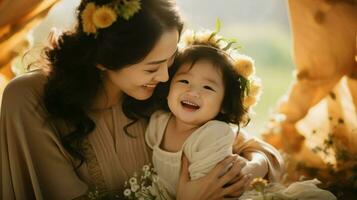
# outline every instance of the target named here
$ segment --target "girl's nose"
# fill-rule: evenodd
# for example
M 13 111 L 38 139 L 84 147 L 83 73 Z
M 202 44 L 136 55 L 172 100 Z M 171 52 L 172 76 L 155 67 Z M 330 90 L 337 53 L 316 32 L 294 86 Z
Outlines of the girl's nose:
M 198 90 L 192 87 L 187 91 L 187 93 L 188 95 L 194 98 L 199 98 L 200 96 Z

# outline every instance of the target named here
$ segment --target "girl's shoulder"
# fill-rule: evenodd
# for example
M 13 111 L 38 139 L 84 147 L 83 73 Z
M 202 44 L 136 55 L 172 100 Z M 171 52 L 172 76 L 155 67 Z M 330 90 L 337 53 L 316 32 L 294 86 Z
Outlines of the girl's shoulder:
M 146 141 L 150 148 L 152 148 L 160 143 L 167 125 L 169 119 L 172 113 L 160 110 L 153 113 L 150 118 L 150 121 L 145 133 L 145 137 Z
M 221 121 L 215 120 L 210 120 L 195 131 L 194 132 L 189 138 L 188 144 L 192 142 L 196 145 L 203 142 L 204 143 L 214 143 L 223 139 L 224 140 L 228 140 L 226 141 L 232 140 L 236 137 L 236 133 L 230 124 Z
M 208 132 L 212 132 L 216 133 L 220 132 L 221 133 L 229 133 L 229 134 L 234 132 L 234 127 L 228 123 L 217 120 L 211 120 L 207 122 L 198 129 L 198 131 Z
M 150 116 L 150 118 L 149 126 L 159 127 L 164 126 L 166 126 L 166 124 L 168 121 L 171 115 L 171 113 L 166 111 L 160 110 L 156 111 Z

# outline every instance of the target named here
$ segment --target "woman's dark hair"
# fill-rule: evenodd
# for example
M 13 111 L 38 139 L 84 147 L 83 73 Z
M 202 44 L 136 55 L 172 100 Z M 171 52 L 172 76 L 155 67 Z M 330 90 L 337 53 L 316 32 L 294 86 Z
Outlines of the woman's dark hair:
M 240 128 L 241 125 L 246 126 L 248 122 L 246 118 L 247 111 L 243 104 L 243 100 L 245 95 L 248 91 L 249 83 L 247 79 L 242 76 L 235 70 L 233 65 L 232 58 L 226 53 L 224 51 L 208 45 L 193 45 L 188 47 L 178 54 L 174 63 L 172 69 L 171 73 L 175 73 L 181 65 L 189 63 L 192 68 L 199 60 L 206 60 L 212 63 L 215 68 L 221 72 L 225 90 L 224 96 L 222 104 L 222 111 L 214 119 L 229 123 L 237 124 Z M 171 75 L 168 83 L 165 83 L 165 88 L 161 89 L 161 99 L 163 99 L 164 95 L 168 96 L 169 88 L 169 83 L 172 79 L 173 75 Z M 163 100 L 161 102 L 161 108 L 169 111 L 167 101 Z
M 101 74 L 96 65 L 101 64 L 107 68 L 113 70 L 118 70 L 128 65 L 137 63 L 144 59 L 154 46 L 162 34 L 168 30 L 177 29 L 180 34 L 183 24 L 179 15 L 175 2 L 168 0 L 141 0 L 141 9 L 128 20 L 118 17 L 116 21 L 110 26 L 104 29 L 99 29 L 96 35 L 87 35 L 83 30 L 81 14 L 87 4 L 91 2 L 98 6 L 104 5 L 113 2 L 110 0 L 82 0 L 77 10 L 77 17 L 78 25 L 71 31 L 66 32 L 61 35 L 56 42 L 44 50 L 45 55 L 49 63 L 49 69 L 48 80 L 44 89 L 44 103 L 49 115 L 49 119 L 62 120 L 72 127 L 71 133 L 61 133 L 63 145 L 73 157 L 79 159 L 82 163 L 85 159 L 81 150 L 81 143 L 85 136 L 94 130 L 95 126 L 94 122 L 86 113 L 90 108 L 98 91 L 102 89 L 102 85 Z M 138 101 L 129 96 L 125 96 L 123 104 L 123 111 L 128 118 L 132 119 L 134 124 L 141 117 L 146 116 L 145 111 L 151 100 L 143 101 Z

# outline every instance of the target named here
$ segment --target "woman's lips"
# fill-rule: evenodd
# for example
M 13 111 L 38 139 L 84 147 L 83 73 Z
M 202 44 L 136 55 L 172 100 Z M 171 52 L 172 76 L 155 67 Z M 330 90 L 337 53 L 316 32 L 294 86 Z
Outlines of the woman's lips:
M 150 88 L 154 88 L 158 85 L 156 84 L 147 84 L 145 85 L 143 86 L 145 87 Z
M 143 88 L 146 90 L 151 92 L 156 88 L 157 84 L 145 84 L 147 85 L 143 85 Z

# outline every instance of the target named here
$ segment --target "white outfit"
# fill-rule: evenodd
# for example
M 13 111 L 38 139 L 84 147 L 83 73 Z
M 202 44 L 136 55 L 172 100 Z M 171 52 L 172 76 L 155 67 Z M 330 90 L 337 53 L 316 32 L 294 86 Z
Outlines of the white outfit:
M 265 189 L 265 200 L 275 199 L 308 200 L 336 200 L 337 198 L 329 191 L 318 188 L 317 185 L 322 183 L 316 179 L 312 179 L 314 180 L 300 181 L 291 183 L 288 187 L 281 184 L 269 184 Z M 244 193 L 238 200 L 263 200 L 262 196 L 258 191 L 252 190 Z
M 204 176 L 214 168 L 216 164 L 232 153 L 232 148 L 236 134 L 236 133 L 231 126 L 224 122 L 212 120 L 203 125 L 191 134 L 186 140 L 182 146 L 181 150 L 177 152 L 170 152 L 160 149 L 160 145 L 164 135 L 165 130 L 171 115 L 171 113 L 160 111 L 156 111 L 151 117 L 145 136 L 146 141 L 149 147 L 153 149 L 153 154 L 152 161 L 161 181 L 166 188 L 170 196 L 175 197 L 176 195 L 176 190 L 179 179 L 181 164 L 181 160 L 182 152 L 184 152 L 189 161 L 189 172 L 191 180 L 194 180 Z

